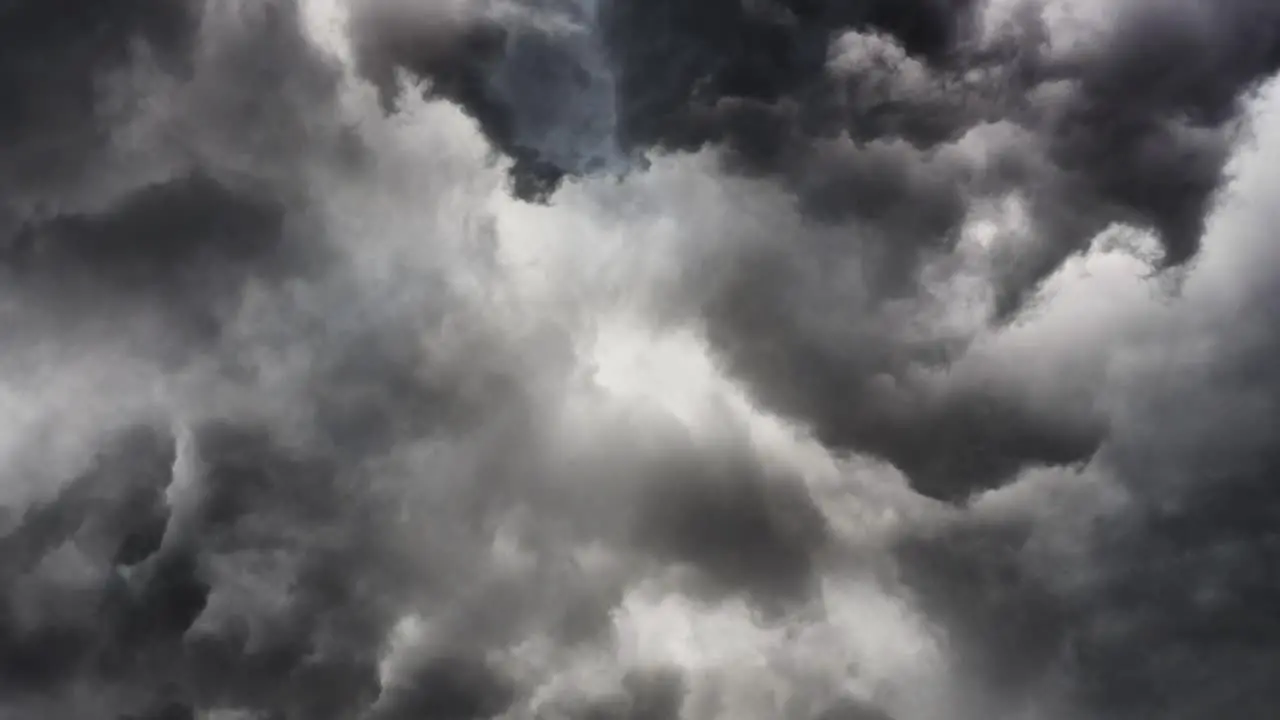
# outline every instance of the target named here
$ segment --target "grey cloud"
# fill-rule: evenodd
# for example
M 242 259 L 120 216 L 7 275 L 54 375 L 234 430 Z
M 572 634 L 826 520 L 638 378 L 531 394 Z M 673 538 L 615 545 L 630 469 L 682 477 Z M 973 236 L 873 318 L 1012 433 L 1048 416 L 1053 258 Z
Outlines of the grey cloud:
M 1207 719 L 1224 712 L 1243 717 L 1265 717 L 1276 698 L 1264 681 L 1280 664 L 1270 609 L 1275 591 L 1273 525 L 1277 506 L 1274 486 L 1277 377 L 1271 369 L 1276 337 L 1269 320 L 1275 308 L 1275 255 L 1269 248 L 1273 212 L 1266 201 L 1275 186 L 1269 166 L 1272 130 L 1266 127 L 1261 146 L 1237 165 L 1239 183 L 1211 228 L 1203 259 L 1188 277 L 1179 298 L 1147 306 L 1134 335 L 1111 343 L 1136 354 L 1137 365 L 1116 376 L 1118 397 L 1109 435 L 1090 465 L 1033 489 L 1040 480 L 1024 479 L 1030 495 L 1019 501 L 1016 485 L 977 500 L 969 517 L 934 537 L 910 538 L 900 546 L 907 582 L 926 604 L 935 603 L 968 663 L 990 688 L 1008 682 L 1013 670 L 1017 692 L 992 692 L 1004 704 L 1019 693 L 1055 693 L 1065 712 L 1110 719 L 1154 715 Z M 1006 495 L 1015 511 L 991 513 L 988 502 Z M 1121 500 L 1091 506 L 1101 487 Z
M 30 38 L 3 57 L 7 93 L 32 99 L 39 122 L 11 115 L 23 143 L 47 131 L 69 139 L 54 160 L 5 162 L 0 178 L 17 190 L 6 209 L 3 301 L 17 309 L 0 385 L 17 410 L 55 376 L 122 364 L 158 387 L 83 387 L 53 428 L 99 449 L 84 467 L 52 456 L 39 471 L 64 487 L 6 509 L 0 531 L 0 709 L 40 717 L 464 718 L 546 716 L 651 720 L 787 716 L 845 720 L 1044 716 L 1264 717 L 1274 701 L 1273 545 L 1274 291 L 1264 215 L 1206 233 L 1250 92 L 1274 70 L 1276 12 L 1262 3 L 1137 2 L 1074 50 L 1053 44 L 1060 30 L 1033 5 L 994 35 L 981 28 L 979 3 L 641 2 L 603 4 L 381 2 L 361 6 L 351 30 L 358 68 L 347 68 L 303 28 L 319 5 L 210 3 L 187 16 L 123 13 L 82 57 L 75 24 L 46 76 L 27 72 L 39 33 L 62 27 L 27 4 L 7 11 Z M 1133 307 L 1138 290 L 1084 303 L 1072 260 L 1113 222 L 1155 232 L 1167 266 L 1189 263 L 1182 294 Z M 643 333 L 688 329 L 699 341 L 653 386 L 610 388 L 592 348 L 620 316 L 641 327 L 637 364 L 661 364 Z M 146 104 L 112 116 L 82 90 L 107 75 Z M 1025 216 L 974 246 L 974 221 L 1014 194 Z M 394 92 L 397 67 L 431 81 L 436 104 Z M 156 56 L 130 60 L 121 47 L 149 37 Z M 900 487 L 865 456 L 889 461 L 915 488 Z M 493 180 L 509 166 L 517 181 L 514 198 Z M 59 126 L 61 101 L 86 110 Z M 612 118 L 591 114 L 613 92 Z
M 8 205 L 26 198 L 39 199 L 45 192 L 60 193 L 77 182 L 77 176 L 90 171 L 93 161 L 103 150 L 98 81 L 104 73 L 127 64 L 135 42 L 148 47 L 167 65 L 180 68 L 188 57 L 195 30 L 195 12 L 191 3 L 136 0 L 108 5 L 74 0 L 55 2 L 25 2 L 9 3 L 0 13 L 3 54 L 0 59 L 0 94 L 6 99 L 0 115 L 0 130 L 6 138 L 6 148 L 0 158 L 0 182 Z M 11 207 L 3 215 L 15 212 Z
M 896 413 L 925 437 L 954 436 L 953 450 L 937 450 L 937 465 L 957 472 L 910 468 L 918 486 L 948 498 L 1002 482 L 1030 463 L 1074 463 L 1091 457 L 1105 429 L 1101 422 L 1039 417 L 1014 394 L 997 399 L 957 390 L 937 410 L 877 409 L 866 388 L 881 373 L 902 382 L 912 369 L 955 358 L 957 337 L 907 344 L 898 335 L 888 305 L 928 293 L 929 267 L 957 252 L 977 208 L 1012 197 L 1025 206 L 1026 224 L 1005 232 L 990 249 L 991 320 L 1001 323 L 1015 318 L 1059 265 L 1116 223 L 1153 231 L 1161 240 L 1164 268 L 1182 265 L 1194 256 L 1224 177 L 1244 99 L 1277 68 L 1274 35 L 1280 19 L 1267 5 L 1234 1 L 1212 12 L 1183 3 L 1139 2 L 1071 47 L 1040 5 L 1024 3 L 996 30 L 983 29 L 984 6 L 965 3 L 701 3 L 696 6 L 618 1 L 600 4 L 597 15 L 615 91 L 616 139 L 624 153 L 718 147 L 727 170 L 764 178 L 791 193 L 805 218 L 834 230 L 814 239 L 801 230 L 764 257 L 727 261 L 742 268 L 705 310 L 710 332 L 729 362 L 775 406 L 810 422 L 829 441 L 918 466 L 913 430 L 894 431 Z M 587 77 L 583 58 L 549 25 L 575 10 L 516 4 L 505 14 L 491 8 L 443 19 L 399 5 L 400 24 L 365 23 L 359 36 L 368 56 L 429 78 L 434 92 L 466 106 L 500 149 L 516 158 L 516 185 L 536 188 L 575 168 L 522 139 L 534 100 L 493 82 L 511 67 L 555 67 Z M 870 294 L 856 310 L 835 289 L 848 278 L 798 280 L 792 264 L 856 265 Z M 832 333 L 806 326 L 815 312 L 827 314 Z M 866 317 L 885 317 L 867 339 Z M 530 185 L 523 167 L 542 167 Z

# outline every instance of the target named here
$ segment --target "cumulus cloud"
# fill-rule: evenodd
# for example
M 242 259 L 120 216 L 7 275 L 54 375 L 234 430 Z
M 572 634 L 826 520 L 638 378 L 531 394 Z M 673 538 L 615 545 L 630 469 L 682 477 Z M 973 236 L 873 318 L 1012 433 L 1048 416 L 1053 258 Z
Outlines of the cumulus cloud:
M 1265 83 L 1280 66 L 1280 13 L 1264 2 L 904 2 L 588 0 L 443 2 L 312 0 L 67 3 L 0 6 L 0 123 L 9 141 L 0 155 L 0 409 L 0 716 L 66 718 L 517 718 L 927 720 L 994 718 L 1270 717 L 1274 652 L 1274 320 L 1277 261 L 1271 241 L 1276 105 Z

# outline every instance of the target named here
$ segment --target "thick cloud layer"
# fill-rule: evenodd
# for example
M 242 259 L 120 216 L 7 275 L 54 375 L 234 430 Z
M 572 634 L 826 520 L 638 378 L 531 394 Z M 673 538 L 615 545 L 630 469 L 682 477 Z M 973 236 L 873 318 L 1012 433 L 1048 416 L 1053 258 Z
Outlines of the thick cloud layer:
M 1070 24 L 1055 6 L 961 3 L 613 2 L 462 4 L 454 11 L 415 12 L 413 3 L 371 3 L 362 13 L 357 47 L 375 79 L 397 67 L 429 79 L 431 92 L 458 101 L 516 162 L 516 189 L 546 187 L 546 179 L 590 164 L 531 128 L 590 110 L 612 127 L 617 153 L 716 147 L 725 171 L 762 177 L 795 197 L 804 223 L 819 226 L 740 253 L 732 262 L 744 264 L 702 299 L 710 336 L 730 363 L 772 404 L 811 423 L 823 438 L 842 447 L 873 451 L 903 466 L 928 492 L 947 496 L 1004 481 L 1026 463 L 1081 461 L 1096 448 L 1102 430 L 1087 420 L 1046 420 L 1014 399 L 955 389 L 944 398 L 916 401 L 905 422 L 867 398 L 877 377 L 911 385 L 903 371 L 946 362 L 968 333 L 903 333 L 900 305 L 930 300 L 936 275 L 963 272 L 953 266 L 976 228 L 985 225 L 982 311 L 1004 322 L 1015 316 L 1058 264 L 1116 225 L 1156 234 L 1163 268 L 1183 265 L 1194 256 L 1223 177 L 1243 100 L 1280 65 L 1279 15 L 1270 3 L 1228 2 L 1213 11 L 1176 2 L 1131 3 Z M 579 131 L 578 153 L 598 157 L 605 142 Z M 866 294 L 851 298 L 850 274 Z
M 383 0 L 0 3 L 0 188 L 0 717 L 340 719 L 450 718 L 936 720 L 1271 716 L 1279 670 L 1273 441 L 1280 390 L 1273 366 L 1280 259 L 1272 240 L 1280 107 L 1267 83 L 1280 66 L 1280 11 L 1263 1 L 973 2 Z

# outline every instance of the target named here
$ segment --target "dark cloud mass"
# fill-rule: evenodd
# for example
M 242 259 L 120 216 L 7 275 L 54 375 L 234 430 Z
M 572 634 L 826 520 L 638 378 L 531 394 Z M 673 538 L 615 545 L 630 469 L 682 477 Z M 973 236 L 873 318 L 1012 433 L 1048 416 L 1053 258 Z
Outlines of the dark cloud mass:
M 1280 467 L 1274 441 L 1280 424 L 1280 255 L 1274 250 L 1280 5 L 1262 0 L 701 0 L 0 0 L 0 718 L 214 720 L 1008 720 L 1272 718 L 1280 665 Z
M 743 375 L 790 412 L 800 413 L 836 444 L 870 449 L 897 463 L 937 462 L 964 479 L 956 491 L 945 490 L 927 467 L 912 474 L 942 496 L 1000 482 L 1025 463 L 1085 460 L 1096 446 L 1097 430 L 1081 427 L 1062 439 L 1010 399 L 993 413 L 988 398 L 947 400 L 946 408 L 921 410 L 900 433 L 886 429 L 896 421 L 858 401 L 861 386 L 878 374 L 926 361 L 946 350 L 902 348 L 896 338 L 878 337 L 856 350 L 839 338 L 785 336 L 807 320 L 794 317 L 796 284 L 811 283 L 821 303 L 824 284 L 844 281 L 823 272 L 799 281 L 791 267 L 819 262 L 836 269 L 855 252 L 875 295 L 851 314 L 880 315 L 884 299 L 920 294 L 921 267 L 956 248 L 977 204 L 1013 197 L 1025 205 L 1028 226 L 999 246 L 992 259 L 993 313 L 999 319 L 1013 318 L 1049 273 L 1114 223 L 1150 230 L 1161 240 L 1164 267 L 1180 266 L 1194 256 L 1225 172 L 1242 100 L 1280 66 L 1280 14 L 1268 3 L 1233 1 L 1212 12 L 1173 2 L 1137 3 L 1116 12 L 1079 48 L 1054 48 L 1045 20 L 1030 3 L 996 31 L 981 32 L 981 4 L 930 2 L 633 2 L 614 0 L 585 23 L 606 38 L 600 52 L 614 73 L 617 140 L 622 153 L 720 146 L 730 171 L 763 174 L 795 193 L 803 213 L 844 236 L 815 247 L 799 236 L 728 282 L 707 310 L 713 338 Z M 555 42 L 564 31 L 477 12 L 450 18 L 459 26 L 445 43 L 434 40 L 444 21 L 424 20 L 420 30 L 401 22 L 368 34 L 366 55 L 431 79 L 433 91 L 462 103 L 500 147 L 517 157 L 516 188 L 535 187 L 568 169 L 536 141 L 524 145 L 518 136 L 528 92 L 495 86 L 492 75 L 511 65 L 547 81 L 538 92 L 558 92 L 566 71 L 576 61 L 572 46 Z M 964 436 L 945 427 L 977 413 L 1008 417 Z M 949 437 L 922 462 L 911 434 Z M 975 443 L 991 447 L 986 460 L 964 457 Z M 776 360 L 766 364 L 756 345 L 769 345 Z M 839 318 L 834 324 L 863 324 L 866 320 Z

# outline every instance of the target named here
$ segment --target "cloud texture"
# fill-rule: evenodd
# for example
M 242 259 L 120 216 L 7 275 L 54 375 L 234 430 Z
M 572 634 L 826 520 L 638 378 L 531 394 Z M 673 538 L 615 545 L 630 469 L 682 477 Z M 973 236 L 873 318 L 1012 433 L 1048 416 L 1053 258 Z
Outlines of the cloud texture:
M 1261 0 L 970 0 L 703 0 L 125 0 L 0 2 L 0 537 L 0 718 L 814 720 L 1270 718 L 1280 651 L 1275 428 L 1280 420 L 1280 251 L 1274 240 L 1280 105 L 1269 81 L 1280 68 L 1280 7 Z

